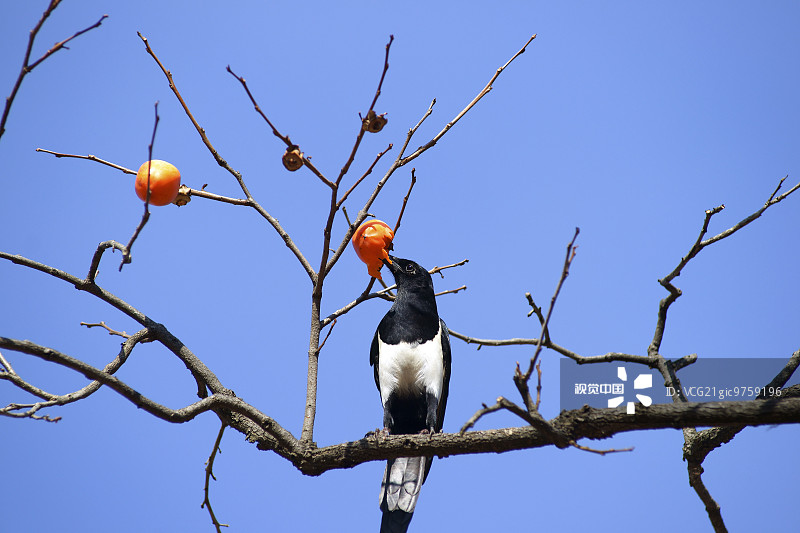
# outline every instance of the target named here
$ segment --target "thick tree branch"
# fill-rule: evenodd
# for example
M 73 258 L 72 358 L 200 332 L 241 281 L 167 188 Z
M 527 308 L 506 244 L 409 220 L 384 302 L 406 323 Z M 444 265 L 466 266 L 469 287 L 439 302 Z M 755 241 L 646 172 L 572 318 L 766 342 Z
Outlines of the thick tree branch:
M 222 410 L 240 414 L 245 416 L 265 431 L 275 442 L 278 446 L 275 450 L 287 454 L 299 453 L 302 451 L 294 437 L 271 418 L 242 400 L 232 395 L 231 390 L 213 394 L 183 408 L 173 409 L 162 405 L 144 396 L 127 384 L 106 371 L 98 369 L 80 360 L 48 347 L 44 347 L 29 341 L 0 337 L 0 348 L 25 353 L 79 372 L 87 378 L 112 389 L 141 409 L 163 420 L 173 423 L 184 423 L 205 412 Z
M 584 408 L 564 412 L 548 422 L 569 439 L 576 442 L 582 438 L 601 439 L 630 431 L 746 423 L 750 426 L 790 423 L 800 423 L 800 398 L 780 398 L 745 402 L 727 402 L 662 404 L 639 408 L 635 414 L 629 416 L 623 408 L 607 409 Z M 329 470 L 352 467 L 365 462 L 405 456 L 410 454 L 446 456 L 481 453 L 498 453 L 553 445 L 551 438 L 539 429 L 528 426 L 471 432 L 465 434 L 451 433 L 443 434 L 390 436 L 380 439 L 369 437 L 356 441 L 311 450 L 301 461 L 294 463 L 305 475 L 319 475 Z
M 98 390 L 102 386 L 101 382 L 96 380 L 76 391 L 62 395 L 56 395 L 48 393 L 23 380 L 12 371 L 8 374 L 0 373 L 0 379 L 7 379 L 19 388 L 46 401 L 29 404 L 10 404 L 4 408 L 0 408 L 0 415 L 24 418 L 38 418 L 36 414 L 40 409 L 69 404 L 86 398 Z M 149 340 L 149 332 L 146 328 L 129 337 L 122 345 L 118 356 L 103 368 L 102 372 L 112 376 L 127 360 L 134 347 L 139 343 Z M 18 412 L 26 408 L 25 412 Z
M 120 298 L 97 285 L 93 280 L 82 279 L 63 271 L 18 255 L 14 255 L 0 251 L 0 259 L 4 259 L 16 264 L 39 271 L 71 284 L 78 290 L 89 293 L 130 317 L 150 331 L 150 336 L 161 343 L 180 359 L 192 374 L 198 386 L 198 397 L 207 397 L 207 389 L 213 392 L 227 392 L 214 373 L 163 325 L 155 321 Z M 108 248 L 102 248 L 103 252 Z
M 533 427 L 510 428 L 455 434 L 392 436 L 382 439 L 367 438 L 356 441 L 321 448 L 299 441 L 268 416 L 230 393 L 217 393 L 180 409 L 171 409 L 144 397 L 128 385 L 110 374 L 57 351 L 33 343 L 0 337 L 0 348 L 26 353 L 68 367 L 114 390 L 138 407 L 159 418 L 172 423 L 186 422 L 207 411 L 215 411 L 221 418 L 234 420 L 233 427 L 245 434 L 262 449 L 270 449 L 289 460 L 306 475 L 318 475 L 328 470 L 351 467 L 365 462 L 415 454 L 440 456 L 509 451 L 555 445 L 552 432 Z M 679 403 L 642 407 L 633 414 L 627 414 L 624 409 L 598 409 L 587 407 L 562 413 L 546 423 L 558 436 L 574 442 L 584 438 L 600 439 L 624 432 L 648 429 L 741 425 L 756 426 L 770 424 L 800 423 L 800 398 L 779 397 L 742 402 Z

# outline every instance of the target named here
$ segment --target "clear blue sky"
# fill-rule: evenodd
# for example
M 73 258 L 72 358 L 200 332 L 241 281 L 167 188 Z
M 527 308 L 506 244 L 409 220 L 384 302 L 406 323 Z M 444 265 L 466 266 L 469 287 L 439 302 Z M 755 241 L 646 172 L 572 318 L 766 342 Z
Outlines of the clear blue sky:
M 355 179 L 390 141 L 397 148 L 435 96 L 438 105 L 411 145 L 425 142 L 470 101 L 494 73 L 534 32 L 539 37 L 497 82 L 492 92 L 432 150 L 414 162 L 418 180 L 395 243 L 397 253 L 431 267 L 470 258 L 469 264 L 435 280 L 439 291 L 468 284 L 468 291 L 440 298 L 440 312 L 453 330 L 480 337 L 537 336 L 536 320 L 527 318 L 526 290 L 545 305 L 557 281 L 565 245 L 579 225 L 579 252 L 552 319 L 553 340 L 585 356 L 617 351 L 643 354 L 652 337 L 658 300 L 666 294 L 656 280 L 671 271 L 696 237 L 706 209 L 725 203 L 709 232 L 718 233 L 758 208 L 786 174 L 788 187 L 800 180 L 800 39 L 797 2 L 635 2 L 375 3 L 155 2 L 64 1 L 40 33 L 34 55 L 109 13 L 102 27 L 82 36 L 26 77 L 0 144 L 0 248 L 84 276 L 97 243 L 110 239 L 126 242 L 142 214 L 131 177 L 98 164 L 35 153 L 35 147 L 97 156 L 134 169 L 146 159 L 156 100 L 162 115 L 153 156 L 177 164 L 187 185 L 238 197 L 237 185 L 203 146 L 135 32 L 146 35 L 219 152 L 244 176 L 251 190 L 317 265 L 329 193 L 309 172 L 287 173 L 279 163 L 284 148 L 255 113 L 226 64 L 245 77 L 268 116 L 331 176 L 342 166 L 375 89 L 389 33 L 396 37 L 378 110 L 390 118 L 385 131 L 366 139 L 349 179 Z M 235 392 L 298 435 L 303 414 L 310 292 L 308 278 L 271 228 L 251 210 L 195 199 L 187 208 L 157 207 L 134 250 L 134 262 L 118 273 L 119 254 L 106 256 L 97 282 L 171 329 Z M 211 413 L 185 425 L 171 425 L 145 414 L 111 391 L 101 390 L 90 399 L 49 413 L 64 418 L 57 424 L 0 418 L 4 526 L 10 531 L 213 531 L 202 503 L 203 467 L 219 425 Z M 573 450 L 548 449 L 437 460 L 420 499 L 411 530 L 710 531 L 702 504 L 688 485 L 680 431 L 665 430 L 618 436 L 596 447 L 635 447 L 635 452 L 602 457 Z M 797 348 L 800 199 L 793 196 L 737 235 L 702 252 L 675 282 L 685 293 L 671 309 L 662 352 L 669 357 L 787 357 Z M 367 531 L 377 529 L 380 461 L 310 479 L 230 430 L 224 439 L 211 494 L 217 515 L 236 533 L 259 531 Z M 748 429 L 705 461 L 705 479 L 732 532 L 796 525 L 797 427 Z M 116 355 L 120 339 L 78 325 L 101 320 L 130 334 L 138 329 L 130 319 L 48 276 L 0 261 L 0 335 L 33 340 L 101 367 Z M 369 341 L 388 303 L 373 299 L 340 320 L 321 356 L 316 441 L 322 446 L 357 439 L 381 423 L 380 403 L 368 362 Z M 454 340 L 453 375 L 445 431 L 456 431 L 475 410 L 502 394 L 516 400 L 511 372 L 532 353 L 525 348 L 481 349 Z M 161 347 L 139 346 L 118 376 L 156 401 L 178 408 L 194 400 L 193 382 L 180 362 Z M 47 2 L 13 2 L 0 21 L 0 95 L 7 96 L 17 76 L 28 35 Z M 329 312 L 357 297 L 367 283 L 366 269 L 349 249 L 325 287 L 324 309 Z M 65 393 L 87 383 L 74 373 L 4 350 L 20 374 L 52 392 Z M 395 174 L 371 211 L 393 223 L 411 177 L 408 166 Z M 542 414 L 558 415 L 558 358 L 545 352 Z M 348 203 L 354 214 L 386 167 L 383 163 Z M 512 416 L 496 415 L 479 423 L 479 429 L 520 424 Z M 0 381 L 0 405 L 29 399 Z

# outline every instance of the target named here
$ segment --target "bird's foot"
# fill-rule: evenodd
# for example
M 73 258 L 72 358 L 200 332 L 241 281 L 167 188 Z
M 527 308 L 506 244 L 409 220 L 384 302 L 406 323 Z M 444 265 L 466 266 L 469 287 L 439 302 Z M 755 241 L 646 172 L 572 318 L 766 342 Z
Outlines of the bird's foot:
M 387 438 L 390 434 L 389 429 L 384 427 L 383 429 L 376 429 L 367 433 L 364 438 L 374 437 L 376 441 Z

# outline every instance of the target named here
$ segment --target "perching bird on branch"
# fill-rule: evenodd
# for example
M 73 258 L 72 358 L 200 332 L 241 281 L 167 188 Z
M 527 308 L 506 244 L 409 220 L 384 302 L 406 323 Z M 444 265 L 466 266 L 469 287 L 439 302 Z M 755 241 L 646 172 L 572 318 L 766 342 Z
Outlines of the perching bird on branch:
M 414 434 L 439 432 L 442 428 L 449 388 L 451 357 L 449 334 L 446 324 L 438 315 L 432 280 L 428 271 L 412 261 L 389 256 L 389 261 L 383 261 L 394 277 L 397 287 L 397 296 L 391 308 L 380 322 L 371 345 L 370 363 L 374 368 L 375 381 L 380 393 L 384 413 L 383 420 L 384 430 L 391 434 Z M 430 469 L 433 457 L 406 457 L 388 460 L 380 490 L 380 507 L 383 512 L 380 533 L 401 533 L 407 531 L 422 486 Z

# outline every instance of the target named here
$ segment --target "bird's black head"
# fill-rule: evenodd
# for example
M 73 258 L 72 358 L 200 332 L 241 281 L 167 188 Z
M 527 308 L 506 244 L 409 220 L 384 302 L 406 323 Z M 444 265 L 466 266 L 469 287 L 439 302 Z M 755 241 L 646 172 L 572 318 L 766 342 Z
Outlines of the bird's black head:
M 410 260 L 389 256 L 391 263 L 384 260 L 384 263 L 393 275 L 398 288 L 398 295 L 403 292 L 410 292 L 428 295 L 432 298 L 434 293 L 433 282 L 431 277 L 427 270 L 415 262 Z

